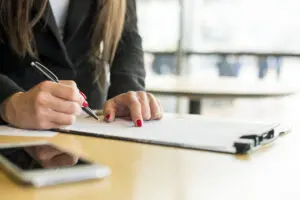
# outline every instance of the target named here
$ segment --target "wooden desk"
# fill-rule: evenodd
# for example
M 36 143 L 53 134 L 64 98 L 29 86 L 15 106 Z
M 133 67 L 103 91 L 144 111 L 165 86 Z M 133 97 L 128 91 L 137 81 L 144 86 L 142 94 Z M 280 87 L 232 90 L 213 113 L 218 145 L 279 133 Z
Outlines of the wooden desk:
M 299 87 L 276 82 L 255 81 L 247 82 L 237 79 L 227 78 L 207 79 L 199 78 L 199 79 L 187 77 L 161 76 L 149 76 L 146 80 L 146 89 L 150 92 L 159 95 L 166 95 L 180 97 L 185 97 L 189 98 L 189 114 L 200 114 L 201 110 L 201 99 L 204 98 L 257 98 L 280 97 L 294 94 L 299 91 Z
M 48 140 L 60 146 L 85 155 L 96 162 L 103 163 L 110 166 L 112 170 L 112 175 L 104 180 L 93 181 L 49 187 L 38 189 L 23 187 L 14 183 L 0 170 L 0 176 L 1 200 L 51 200 L 55 199 L 72 200 L 171 200 L 217 200 L 221 199 L 240 200 L 266 200 L 299 199 L 300 193 L 298 181 L 300 177 L 300 135 L 295 131 L 273 145 L 250 156 L 238 156 L 198 151 L 176 149 L 133 143 L 78 136 L 64 135 L 59 135 Z M 0 143 L 38 140 L 36 138 L 12 138 L 1 136 Z

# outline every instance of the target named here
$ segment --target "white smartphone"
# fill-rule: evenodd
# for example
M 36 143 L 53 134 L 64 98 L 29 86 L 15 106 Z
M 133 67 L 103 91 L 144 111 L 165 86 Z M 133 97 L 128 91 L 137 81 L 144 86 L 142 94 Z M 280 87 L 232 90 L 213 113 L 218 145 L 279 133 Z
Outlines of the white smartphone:
M 102 165 L 93 163 L 85 159 L 60 149 L 52 144 L 47 142 L 35 142 L 33 143 L 3 144 L 0 145 L 0 163 L 4 170 L 13 178 L 25 184 L 28 184 L 37 187 L 39 187 L 64 183 L 103 178 L 107 176 L 111 173 L 109 167 Z

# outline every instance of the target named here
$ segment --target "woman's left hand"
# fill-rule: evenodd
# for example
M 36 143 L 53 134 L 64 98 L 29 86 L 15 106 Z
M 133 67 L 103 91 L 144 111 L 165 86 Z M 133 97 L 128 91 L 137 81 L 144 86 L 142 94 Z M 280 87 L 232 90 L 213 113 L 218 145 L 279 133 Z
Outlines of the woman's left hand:
M 143 121 L 154 120 L 158 120 L 162 118 L 163 114 L 163 109 L 159 101 L 155 98 L 153 94 L 142 91 L 138 92 L 129 91 L 131 92 L 124 93 L 117 96 L 108 100 L 104 105 L 104 113 L 105 117 L 108 122 L 114 121 L 115 117 L 130 117 L 137 127 L 141 127 L 143 125 Z

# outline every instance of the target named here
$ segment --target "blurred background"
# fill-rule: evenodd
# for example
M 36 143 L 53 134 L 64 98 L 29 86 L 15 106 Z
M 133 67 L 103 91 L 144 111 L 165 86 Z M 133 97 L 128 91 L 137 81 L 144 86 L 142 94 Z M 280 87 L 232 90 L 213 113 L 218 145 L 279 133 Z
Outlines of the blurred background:
M 145 64 L 147 72 L 147 89 L 157 95 L 164 107 L 166 112 L 189 113 L 225 117 L 265 120 L 279 119 L 284 120 L 297 117 L 300 99 L 298 94 L 300 83 L 300 28 L 299 15 L 300 0 L 137 0 L 139 21 L 139 30 L 142 37 L 145 54 Z

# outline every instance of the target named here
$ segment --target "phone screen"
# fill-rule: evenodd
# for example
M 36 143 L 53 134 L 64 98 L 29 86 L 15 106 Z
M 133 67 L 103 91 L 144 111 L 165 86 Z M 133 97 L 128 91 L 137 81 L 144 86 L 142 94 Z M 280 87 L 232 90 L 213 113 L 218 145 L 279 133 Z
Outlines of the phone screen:
M 44 144 L 46 145 L 38 145 L 22 147 L 16 147 L 6 148 L 0 149 L 0 155 L 1 155 L 12 163 L 19 168 L 25 171 L 45 169 L 49 169 L 68 168 L 80 165 L 87 165 L 91 163 L 84 160 L 78 157 L 67 152 L 61 150 L 52 145 Z

